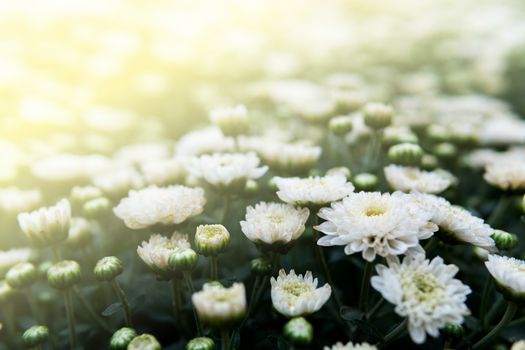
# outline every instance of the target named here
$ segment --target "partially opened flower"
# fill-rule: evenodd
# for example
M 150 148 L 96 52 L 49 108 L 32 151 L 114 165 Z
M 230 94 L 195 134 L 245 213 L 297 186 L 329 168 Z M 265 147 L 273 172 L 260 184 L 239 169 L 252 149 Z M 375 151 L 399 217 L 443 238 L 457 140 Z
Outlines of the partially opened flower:
M 395 305 L 395 310 L 397 314 L 408 319 L 408 330 L 413 342 L 420 344 L 425 342 L 427 333 L 434 337 L 439 336 L 439 330 L 449 324 L 460 324 L 464 322 L 464 317 L 470 313 L 465 303 L 467 295 L 472 291 L 458 279 L 453 278 L 459 270 L 456 265 L 445 265 L 441 257 L 436 257 L 430 261 L 422 254 L 405 257 L 402 263 L 398 261 L 389 261 L 388 266 L 382 265 L 376 265 L 377 276 L 373 276 L 371 280 L 372 287 L 381 293 L 386 300 Z
M 190 160 L 188 166 L 188 171 L 193 175 L 206 181 L 206 182 L 219 189 L 225 189 L 242 191 L 248 179 L 257 179 L 264 175 L 268 170 L 268 166 L 260 166 L 260 159 L 253 153 L 230 153 L 222 154 L 216 153 L 212 155 L 204 155 Z
M 385 177 L 392 189 L 406 192 L 415 191 L 426 193 L 441 193 L 454 183 L 454 176 L 450 173 L 444 170 L 424 171 L 414 167 L 407 167 L 396 165 L 390 165 L 384 168 Z
M 351 194 L 340 202 L 333 203 L 331 208 L 322 208 L 317 215 L 326 221 L 314 228 L 327 235 L 320 238 L 318 244 L 322 246 L 344 245 L 346 255 L 361 252 L 364 260 L 373 261 L 377 255 L 388 257 L 404 254 L 415 249 L 420 249 L 419 240 L 429 238 L 438 229 L 435 224 L 430 223 L 431 213 L 424 210 L 403 193 L 397 192 L 393 194 L 374 192 L 362 192 Z
M 200 188 L 191 188 L 179 185 L 162 187 L 151 186 L 141 190 L 135 191 L 130 191 L 128 197 L 122 199 L 118 205 L 113 210 L 116 216 L 123 220 L 126 226 L 132 229 L 140 229 L 152 226 L 157 224 L 168 225 L 173 225 L 180 224 L 189 218 L 202 213 L 206 200 L 204 196 L 204 190 Z
M 365 343 L 355 343 L 349 342 L 346 344 L 339 342 L 330 347 L 326 346 L 325 345 L 324 350 L 377 350 L 377 347 L 364 342 Z
M 246 296 L 244 284 L 240 283 L 235 283 L 227 289 L 218 283 L 208 283 L 204 285 L 202 290 L 193 294 L 192 299 L 193 304 L 202 322 L 213 327 L 228 329 L 242 320 L 246 312 Z
M 489 163 L 485 168 L 484 179 L 490 184 L 504 190 L 514 191 L 519 190 L 525 190 L 525 160 L 513 159 L 501 159 Z
M 143 241 L 141 245 L 137 248 L 137 252 L 141 259 L 155 272 L 162 276 L 171 272 L 169 264 L 169 259 L 171 255 L 177 252 L 185 250 L 190 248 L 190 244 L 187 235 L 176 232 L 174 232 L 171 238 L 166 237 L 159 234 L 153 234 L 148 241 Z
M 322 177 L 318 177 L 298 178 L 299 177 L 288 178 L 276 177 L 274 180 L 278 190 L 277 195 L 281 200 L 290 204 L 307 207 L 312 207 L 317 208 L 342 199 L 352 193 L 354 189 L 352 183 L 348 182 L 346 177 L 340 174 L 335 175 L 330 175 Z
M 329 284 L 326 284 L 318 289 L 318 282 L 317 278 L 314 279 L 311 272 L 307 271 L 304 276 L 300 274 L 298 276 L 293 269 L 287 274 L 285 270 L 281 269 L 277 278 L 271 277 L 271 295 L 273 306 L 278 312 L 287 317 L 303 316 L 316 312 L 327 302 L 331 295 L 331 288 Z
M 34 245 L 41 246 L 53 245 L 65 240 L 68 236 L 70 226 L 71 214 L 71 208 L 68 200 L 63 199 L 54 206 L 44 207 L 29 213 L 22 213 L 18 215 L 18 222 L 22 230 Z
M 508 299 L 523 303 L 525 300 L 525 261 L 510 257 L 494 255 L 489 255 L 485 265 L 488 270 L 497 283 L 498 290 L 500 290 L 504 296 Z
M 246 237 L 257 244 L 270 249 L 283 249 L 286 251 L 303 233 L 305 229 L 305 224 L 309 216 L 309 210 L 306 208 L 296 208 L 289 204 L 260 202 L 253 207 L 251 206 L 247 207 L 246 219 L 240 222 L 241 228 Z

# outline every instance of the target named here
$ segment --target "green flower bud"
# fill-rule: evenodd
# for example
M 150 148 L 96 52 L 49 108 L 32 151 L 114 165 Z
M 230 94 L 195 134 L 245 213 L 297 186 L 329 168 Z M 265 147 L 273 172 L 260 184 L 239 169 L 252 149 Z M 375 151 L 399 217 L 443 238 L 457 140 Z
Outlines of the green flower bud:
M 168 263 L 171 269 L 175 271 L 192 271 L 195 267 L 198 261 L 198 255 L 193 249 L 189 249 L 180 250 L 172 254 L 169 258 Z
M 125 350 L 128 348 L 128 344 L 137 336 L 135 329 L 124 327 L 115 332 L 112 336 L 110 340 L 110 350 Z
M 352 130 L 353 126 L 352 122 L 352 118 L 351 118 L 347 116 L 339 116 L 331 119 L 329 123 L 329 128 L 332 133 L 338 136 L 342 136 L 348 133 Z
M 142 335 L 135 337 L 128 345 L 127 350 L 161 350 L 162 348 L 160 344 L 155 337 L 149 334 L 142 334 Z
M 259 185 L 256 181 L 252 179 L 248 179 L 245 186 L 244 190 L 244 194 L 249 195 L 253 195 L 257 193 L 259 189 Z
M 340 174 L 344 176 L 348 179 L 350 179 L 352 175 L 352 173 L 350 169 L 346 167 L 342 166 L 341 167 L 337 167 L 331 168 L 326 171 L 326 175 L 328 176 L 332 175 L 336 175 Z
M 362 173 L 355 175 L 352 182 L 355 186 L 357 191 L 372 191 L 376 189 L 378 185 L 379 181 L 378 177 L 376 175 L 369 173 Z
M 211 350 L 215 349 L 215 345 L 214 341 L 210 338 L 206 337 L 198 337 L 191 340 L 186 344 L 185 349 L 186 350 Z
M 448 339 L 452 341 L 458 340 L 462 338 L 464 336 L 465 332 L 463 327 L 459 324 L 447 324 L 441 331 L 444 336 Z
M 47 273 L 48 283 L 51 287 L 56 289 L 63 290 L 71 287 L 80 281 L 81 275 L 80 265 L 76 262 L 71 260 L 65 260 L 57 263 L 50 267 Z
M 49 261 L 45 261 L 39 264 L 37 268 L 39 278 L 43 278 L 47 279 L 47 272 L 49 268 L 53 265 L 53 262 L 48 260 Z
M 446 142 L 438 144 L 433 148 L 432 152 L 435 155 L 439 158 L 445 160 L 449 160 L 454 159 L 457 155 L 458 151 L 456 146 L 451 143 Z
M 373 129 L 382 129 L 390 125 L 392 121 L 393 115 L 393 110 L 391 106 L 380 103 L 367 103 L 364 108 L 363 113 L 364 117 L 364 121 L 366 125 Z
M 33 264 L 28 262 L 23 262 L 13 266 L 6 274 L 6 280 L 8 284 L 12 287 L 16 289 L 22 289 L 28 287 L 34 283 L 38 275 L 37 270 Z
M 385 129 L 382 135 L 382 144 L 386 147 L 401 143 L 411 143 L 418 144 L 418 136 L 409 129 L 399 128 L 393 128 L 389 128 Z
M 426 154 L 422 156 L 421 161 L 421 166 L 424 170 L 431 171 L 437 169 L 439 164 L 438 165 L 438 160 L 436 156 L 430 154 Z
M 275 182 L 275 177 L 272 177 L 268 180 L 267 185 L 269 190 L 273 192 L 277 191 L 278 190 L 277 186 Z M 525 197 L 524 199 L 524 204 L 525 202 Z
M 284 329 L 284 335 L 292 344 L 297 345 L 309 345 L 313 338 L 313 327 L 305 318 L 301 317 L 295 317 L 290 320 L 285 324 Z
M 420 164 L 423 154 L 423 150 L 419 145 L 410 143 L 402 143 L 390 147 L 388 151 L 388 159 L 394 163 L 407 166 L 416 166 Z
M 49 336 L 49 331 L 46 326 L 36 325 L 38 326 L 33 326 L 28 329 L 23 333 L 22 338 L 24 345 L 28 348 L 33 348 L 38 346 L 46 342 Z
M 201 254 L 205 256 L 216 255 L 220 253 L 225 250 L 228 245 L 230 241 L 230 235 L 227 229 L 223 225 L 215 224 L 213 225 L 202 225 L 198 226 L 196 231 L 195 238 L 195 246 L 197 251 Z
M 440 143 L 441 142 L 446 142 L 452 139 L 452 135 L 451 133 L 445 126 L 437 124 L 432 124 L 427 127 L 426 131 L 426 135 L 428 139 L 434 142 Z
M 13 295 L 15 294 L 15 290 L 6 282 L 8 281 L 2 280 L 4 281 L 0 281 L 0 305 L 2 305 L 10 300 Z
M 94 269 L 94 273 L 95 277 L 98 281 L 112 281 L 119 275 L 123 272 L 123 268 L 121 260 L 114 256 L 108 256 L 110 257 L 105 257 L 99 260 L 96 265 Z
M 271 262 L 268 261 L 262 258 L 258 258 L 251 260 L 251 269 L 253 273 L 254 274 L 258 276 L 265 276 L 270 274 L 271 272 Z
M 106 214 L 110 210 L 111 206 L 110 200 L 104 197 L 88 200 L 83 206 L 82 211 L 85 216 L 89 218 L 98 218 Z
M 362 92 L 345 90 L 337 90 L 332 93 L 332 97 L 335 103 L 335 112 L 343 114 L 351 113 L 359 109 L 365 102 L 365 97 Z
M 495 242 L 498 249 L 501 250 L 508 251 L 514 248 L 518 243 L 518 239 L 517 235 L 513 234 L 500 230 L 495 230 L 492 236 L 491 235 L 492 238 Z

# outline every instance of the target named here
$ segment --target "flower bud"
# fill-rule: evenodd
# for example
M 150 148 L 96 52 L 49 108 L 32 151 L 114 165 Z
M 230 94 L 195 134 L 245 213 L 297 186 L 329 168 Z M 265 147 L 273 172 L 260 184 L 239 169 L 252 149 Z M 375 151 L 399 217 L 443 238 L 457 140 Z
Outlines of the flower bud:
M 420 146 L 416 144 L 408 143 L 402 143 L 390 147 L 388 151 L 388 159 L 394 163 L 407 166 L 415 166 L 419 165 L 424 152 Z
M 256 181 L 252 179 L 248 179 L 246 182 L 246 184 L 244 190 L 244 194 L 249 195 L 253 195 L 257 193 L 259 189 L 259 185 L 258 185 L 257 181 Z
M 498 249 L 501 250 L 508 251 L 514 248 L 518 243 L 518 239 L 517 235 L 513 234 L 500 230 L 494 230 L 494 232 L 492 236 L 492 238 L 495 242 Z
M 332 133 L 338 136 L 342 136 L 348 133 L 352 130 L 353 126 L 351 117 L 345 116 L 339 116 L 332 118 L 329 122 L 329 128 Z
M 125 350 L 128 348 L 128 344 L 137 336 L 135 329 L 124 327 L 116 331 L 112 336 L 110 340 L 110 350 Z
M 94 199 L 90 200 L 83 205 L 82 211 L 85 216 L 89 218 L 98 218 L 106 214 L 110 210 L 111 206 L 110 200 L 104 197 Z
M 259 276 L 265 276 L 270 274 L 271 270 L 271 262 L 265 259 L 261 258 L 257 258 L 252 260 L 251 261 L 251 269 L 253 274 Z
M 215 328 L 224 329 L 230 329 L 236 326 L 244 319 L 246 312 L 246 297 L 244 284 L 240 283 L 234 283 L 231 287 L 227 288 L 223 287 L 219 282 L 213 283 L 206 283 L 201 291 L 195 292 L 192 296 L 192 301 L 201 321 L 205 324 Z
M 377 176 L 373 174 L 369 173 L 361 173 L 356 175 L 355 175 L 352 182 L 355 186 L 357 191 L 372 191 L 376 189 L 379 181 Z
M 195 267 L 198 261 L 198 254 L 192 249 L 186 249 L 177 251 L 170 256 L 168 261 L 170 268 L 176 271 L 192 271 Z
M 459 340 L 460 339 L 464 336 L 465 332 L 463 327 L 459 324 L 447 324 L 441 331 L 445 338 L 451 341 Z
M 210 338 L 206 337 L 198 337 L 191 340 L 186 344 L 185 349 L 186 350 L 213 350 L 215 349 L 215 345 L 214 341 Z
M 427 127 L 426 131 L 426 135 L 428 139 L 434 142 L 440 143 L 441 142 L 446 142 L 450 140 L 451 140 L 452 136 L 451 132 L 448 129 L 448 128 L 442 125 L 436 124 L 432 124 Z
M 326 176 L 337 175 L 339 174 L 345 176 L 346 179 L 350 179 L 352 175 L 352 173 L 350 169 L 346 167 L 342 166 L 338 167 L 335 167 L 331 168 L 326 171 Z
M 98 281 L 108 281 L 106 282 L 112 281 L 119 275 L 123 272 L 123 268 L 121 260 L 114 256 L 108 256 L 110 257 L 105 257 L 99 260 L 96 265 L 94 269 L 94 273 L 95 277 Z
M 64 260 L 55 264 L 49 268 L 47 273 L 48 283 L 51 287 L 56 289 L 63 290 L 71 287 L 80 281 L 81 275 L 80 265 L 76 262 L 71 260 Z
M 392 121 L 393 115 L 393 110 L 391 106 L 385 104 L 379 103 L 367 103 L 364 108 L 363 113 L 364 117 L 364 121 L 366 125 L 373 129 L 382 129 L 390 125 Z
M 49 329 L 45 326 L 37 325 L 31 327 L 24 332 L 22 336 L 23 344 L 28 348 L 33 348 L 37 347 L 47 341 L 49 334 Z
M 10 300 L 13 295 L 15 294 L 15 290 L 4 280 L 5 281 L 0 281 L 0 305 L 2 305 Z
M 37 270 L 33 264 L 28 262 L 23 262 L 17 264 L 10 268 L 6 275 L 6 280 L 9 285 L 13 288 L 18 289 L 22 289 L 28 287 L 35 282 L 38 275 Z
M 424 154 L 421 159 L 421 168 L 425 170 L 430 171 L 434 170 L 438 168 L 438 160 L 436 156 L 429 154 Z
M 454 159 L 457 155 L 458 151 L 456 146 L 451 143 L 445 142 L 443 143 L 438 144 L 433 148 L 432 153 L 435 155 L 439 158 L 445 160 L 449 160 Z
M 309 345 L 313 338 L 313 327 L 305 318 L 301 317 L 295 317 L 290 320 L 285 324 L 284 329 L 284 335 L 292 344 L 297 345 Z
M 365 102 L 365 95 L 361 92 L 356 91 L 352 91 L 341 89 L 342 90 L 337 90 L 332 93 L 332 98 L 335 103 L 335 112 L 345 114 L 354 112 L 360 108 Z
M 220 253 L 225 250 L 228 245 L 230 241 L 230 235 L 227 229 L 223 225 L 217 224 L 211 225 L 202 225 L 198 226 L 196 231 L 195 238 L 195 246 L 197 251 L 201 254 L 205 256 L 216 255 Z
M 487 261 L 488 259 L 489 251 L 483 248 L 475 246 L 474 248 L 473 246 L 473 252 L 476 257 L 481 261 Z
M 149 334 L 142 334 L 142 335 L 135 337 L 128 345 L 127 350 L 161 350 L 162 348 L 160 344 L 155 337 Z
M 243 105 L 239 105 L 232 108 L 220 108 L 212 110 L 209 117 L 213 124 L 217 125 L 221 130 L 224 136 L 232 136 L 234 137 L 246 133 L 248 130 L 250 125 L 246 107 Z

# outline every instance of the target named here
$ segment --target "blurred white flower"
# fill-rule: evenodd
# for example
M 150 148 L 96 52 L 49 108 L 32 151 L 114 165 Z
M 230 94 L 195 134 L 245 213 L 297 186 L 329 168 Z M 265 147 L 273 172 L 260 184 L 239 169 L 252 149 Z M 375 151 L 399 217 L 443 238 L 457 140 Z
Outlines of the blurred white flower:
M 114 156 L 115 160 L 130 164 L 139 164 L 147 161 L 151 161 L 165 159 L 169 157 L 171 152 L 166 144 L 160 143 L 141 143 L 135 144 L 127 145 L 119 149 Z
M 349 342 L 346 344 L 340 343 L 342 342 L 337 342 L 337 343 L 330 347 L 326 346 L 322 349 L 325 350 L 377 350 L 377 347 L 364 342 L 365 343 L 355 343 Z
M 502 190 L 510 190 L 514 191 L 519 190 L 525 190 L 525 159 L 521 160 L 517 159 L 506 159 L 502 159 L 493 161 L 486 165 L 485 169 L 484 178 L 488 183 L 501 189 Z
M 348 255 L 361 251 L 364 260 L 373 261 L 377 255 L 388 257 L 404 254 L 415 249 L 420 249 L 419 240 L 429 238 L 437 230 L 437 226 L 429 222 L 433 213 L 424 210 L 416 203 L 399 191 L 393 194 L 374 192 L 362 192 L 351 194 L 340 202 L 333 203 L 331 208 L 322 208 L 317 215 L 326 221 L 314 228 L 327 235 L 318 239 L 318 245 L 324 246 L 345 245 L 344 252 Z
M 332 202 L 339 201 L 354 191 L 354 186 L 348 182 L 346 176 L 340 175 L 328 175 L 323 177 L 319 177 L 297 178 L 299 177 L 288 178 L 276 177 L 274 180 L 278 189 L 277 194 L 282 201 L 299 206 L 309 206 L 318 207 L 326 205 Z
M 245 220 L 240 222 L 241 228 L 247 238 L 256 243 L 272 245 L 274 244 L 285 245 L 298 239 L 303 233 L 305 229 L 305 224 L 309 216 L 309 210 L 306 208 L 296 208 L 289 204 L 260 202 L 253 207 L 251 206 L 247 207 Z
M 244 105 L 238 105 L 234 107 L 229 107 L 217 108 L 210 111 L 209 117 L 211 122 L 215 125 L 221 129 L 222 133 L 226 136 L 236 136 L 242 134 L 248 130 L 249 126 L 249 122 L 247 110 Z
M 70 198 L 73 205 L 75 204 L 82 205 L 86 202 L 93 199 L 99 198 L 103 196 L 103 192 L 97 187 L 87 185 L 89 186 L 74 186 L 71 191 Z
M 304 276 L 300 274 L 298 276 L 293 269 L 287 274 L 284 269 L 281 269 L 277 278 L 272 277 L 270 281 L 271 283 L 271 297 L 274 308 L 280 313 L 287 317 L 293 317 L 311 314 L 317 311 L 327 302 L 331 295 L 331 288 L 328 283 L 317 289 L 318 282 L 317 278 L 314 279 L 311 272 L 307 271 Z
M 246 312 L 246 296 L 244 284 L 240 283 L 234 283 L 231 287 L 226 288 L 217 283 L 206 283 L 201 291 L 195 292 L 192 296 L 192 301 L 200 318 L 204 323 L 212 326 L 228 328 L 228 325 L 237 323 L 242 320 Z
M 440 232 L 446 240 L 447 237 L 455 241 L 466 242 L 482 248 L 490 249 L 494 247 L 495 243 L 491 237 L 493 233 L 493 229 L 481 219 L 474 216 L 462 207 L 452 205 L 444 198 L 428 194 L 414 193 L 406 196 L 412 197 L 414 201 L 431 214 L 431 221 L 439 226 Z
M 71 212 L 69 201 L 66 199 L 61 199 L 55 206 L 43 207 L 30 213 L 26 212 L 18 214 L 18 222 L 21 229 L 26 235 L 32 243 L 38 246 L 43 246 L 56 244 L 66 239 L 70 228 Z
M 78 155 L 60 154 L 45 158 L 35 162 L 31 168 L 32 173 L 39 179 L 50 181 L 82 181 L 100 173 L 106 171 L 112 167 L 112 161 L 108 158 L 98 155 L 88 155 L 84 156 Z
M 179 139 L 175 147 L 175 152 L 177 155 L 188 156 L 197 156 L 203 154 L 208 154 L 218 152 L 230 152 L 234 150 L 235 146 L 234 139 L 229 137 L 225 137 L 219 129 L 214 127 L 207 128 L 189 132 Z
M 169 238 L 158 234 L 151 235 L 148 241 L 143 241 L 137 249 L 137 252 L 141 259 L 155 272 L 161 274 L 169 273 L 171 271 L 168 262 L 170 257 L 173 253 L 185 250 L 190 248 L 190 244 L 187 235 L 176 232 Z
M 138 191 L 132 190 L 129 192 L 128 197 L 123 198 L 120 202 L 113 210 L 116 216 L 123 220 L 126 226 L 132 229 L 141 229 L 158 224 L 167 225 L 172 225 L 179 224 L 191 217 L 202 213 L 206 200 L 204 196 L 204 190 L 200 188 L 191 188 L 179 185 L 162 187 L 151 186 Z
M 520 300 L 525 299 L 525 261 L 510 257 L 494 255 L 489 255 L 485 265 L 489 272 L 496 281 L 499 289 L 508 297 Z
M 207 183 L 220 188 L 231 188 L 231 187 L 243 189 L 247 179 L 256 179 L 264 175 L 269 168 L 266 166 L 259 166 L 260 162 L 259 158 L 253 153 L 227 153 L 223 154 L 217 153 L 210 155 L 202 155 L 197 158 L 190 159 L 188 165 L 188 171 L 193 175 L 199 178 L 203 178 Z
M 513 343 L 510 349 L 511 350 L 525 350 L 525 340 L 521 340 Z
M 31 248 L 13 248 L 5 251 L 0 251 L 0 276 L 5 272 L 11 267 L 19 263 L 29 261 L 31 254 Z
M 126 195 L 130 189 L 141 189 L 144 185 L 144 181 L 140 173 L 131 167 L 125 167 L 123 168 L 119 168 L 106 172 L 97 175 L 92 178 L 92 183 L 110 197 L 118 199 Z
M 83 246 L 91 240 L 92 236 L 92 232 L 91 225 L 89 221 L 81 217 L 72 217 L 68 237 L 64 244 L 74 248 Z
M 453 278 L 459 270 L 456 265 L 445 265 L 442 258 L 436 257 L 430 261 L 422 254 L 404 257 L 402 264 L 397 261 L 389 261 L 388 266 L 377 264 L 376 269 L 378 275 L 371 278 L 372 287 L 381 293 L 386 300 L 395 305 L 395 312 L 403 317 L 407 317 L 409 334 L 414 342 L 420 344 L 425 342 L 427 333 L 434 337 L 439 336 L 439 330 L 447 324 L 462 324 L 465 316 L 470 314 L 465 302 L 467 295 L 472 291 L 458 279 Z
M 186 175 L 184 159 L 178 158 L 155 160 L 145 162 L 140 165 L 141 171 L 145 180 L 148 185 L 156 185 L 160 186 L 173 184 L 182 182 Z
M 500 117 L 491 119 L 483 123 L 479 131 L 479 139 L 482 144 L 495 145 L 525 144 L 525 123 L 523 120 L 516 118 L 512 118 L 500 116 Z
M 432 171 L 425 171 L 415 167 L 408 167 L 396 165 L 389 165 L 384 168 L 385 177 L 389 184 L 393 189 L 405 192 L 416 191 L 426 193 L 441 193 L 454 183 L 455 177 L 447 171 L 439 169 Z
M 33 209 L 39 205 L 42 200 L 42 196 L 40 191 L 36 189 L 34 190 L 22 190 L 16 187 L 13 186 L 9 187 L 0 189 L 0 211 L 7 213 L 17 214 L 24 211 L 28 211 Z

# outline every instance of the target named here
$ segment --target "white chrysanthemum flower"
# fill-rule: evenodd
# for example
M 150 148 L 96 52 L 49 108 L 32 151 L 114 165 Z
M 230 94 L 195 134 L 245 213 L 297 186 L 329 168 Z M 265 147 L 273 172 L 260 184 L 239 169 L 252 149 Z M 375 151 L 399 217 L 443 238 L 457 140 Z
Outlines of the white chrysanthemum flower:
M 472 244 L 489 250 L 495 246 L 495 242 L 491 237 L 493 233 L 493 229 L 481 219 L 474 216 L 462 207 L 452 205 L 444 198 L 428 194 L 414 193 L 408 195 L 423 208 L 432 215 L 431 221 L 438 225 L 444 239 L 450 238 L 454 241 L 464 242 Z
M 170 256 L 173 254 L 190 248 L 190 244 L 187 235 L 176 232 L 170 238 L 157 234 L 151 235 L 148 241 L 143 241 L 141 245 L 137 248 L 137 252 L 141 259 L 155 272 L 161 274 L 170 272 L 169 261 Z
M 525 350 L 525 340 L 519 340 L 521 341 L 514 342 L 512 345 L 510 350 Z
M 249 206 L 247 209 L 245 221 L 240 222 L 241 228 L 246 237 L 252 241 L 258 244 L 274 245 L 285 246 L 292 242 L 296 241 L 303 233 L 305 229 L 305 224 L 309 216 L 309 210 L 306 208 L 296 208 L 289 204 L 260 202 L 255 207 Z
M 193 294 L 192 299 L 193 304 L 202 322 L 211 326 L 229 328 L 227 327 L 240 321 L 244 318 L 246 311 L 246 297 L 245 288 L 243 283 L 234 283 L 231 287 L 226 288 L 217 283 L 208 283 L 204 285 L 202 290 Z
M 115 159 L 124 163 L 131 164 L 139 164 L 148 161 L 159 160 L 168 158 L 170 155 L 170 151 L 166 144 L 160 143 L 141 143 L 139 144 L 135 144 L 127 145 L 123 147 L 118 150 L 114 157 Z
M 355 343 L 349 342 L 346 344 L 339 342 L 330 347 L 326 346 L 325 345 L 324 350 L 377 350 L 377 346 L 371 345 L 367 343 Z
M 514 118 L 504 117 L 503 115 L 498 117 L 489 119 L 482 124 L 478 133 L 480 142 L 483 144 L 501 145 L 520 144 L 525 144 L 525 122 L 518 118 Z
M 32 210 L 40 204 L 42 200 L 42 196 L 40 190 L 22 190 L 15 187 L 8 187 L 6 188 L 0 189 L 0 210 L 6 213 L 17 214 L 21 212 Z
M 210 121 L 214 124 L 219 127 L 225 136 L 236 136 L 243 133 L 248 129 L 249 123 L 248 115 L 246 107 L 243 105 L 238 105 L 234 107 L 229 107 L 217 108 L 212 110 L 209 115 Z
M 253 151 L 257 153 L 264 163 L 269 165 L 274 170 L 289 173 L 295 173 L 299 174 L 305 172 L 315 165 L 321 155 L 322 151 L 321 147 L 317 146 L 308 146 L 303 144 L 297 143 L 292 144 L 283 142 L 269 137 L 245 137 L 241 136 L 238 140 L 240 149 L 244 151 Z
M 340 202 L 333 203 L 331 208 L 322 208 L 317 215 L 326 221 L 314 228 L 327 235 L 320 238 L 318 244 L 322 246 L 345 245 L 345 253 L 349 255 L 360 251 L 364 259 L 368 261 L 373 261 L 377 255 L 387 257 L 405 254 L 414 249 L 420 249 L 419 240 L 429 238 L 437 230 L 437 226 L 430 223 L 431 213 L 422 209 L 415 201 L 410 200 L 409 196 L 398 191 L 394 194 L 374 192 L 362 192 L 351 194 Z
M 18 222 L 21 229 L 33 244 L 42 246 L 59 243 L 67 238 L 70 226 L 71 214 L 70 202 L 66 199 L 61 199 L 55 206 L 43 207 L 30 213 L 26 212 L 18 214 Z
M 211 185 L 221 188 L 237 187 L 244 188 L 247 179 L 256 179 L 264 175 L 269 168 L 266 166 L 259 167 L 260 162 L 259 158 L 253 153 L 241 154 L 243 153 L 228 153 L 224 154 L 216 153 L 212 155 L 203 155 L 197 158 L 189 159 L 188 171 L 195 176 L 203 179 Z
M 120 198 L 126 195 L 130 189 L 141 189 L 144 185 L 144 181 L 140 173 L 131 167 L 126 167 L 124 168 L 116 169 L 109 172 L 103 173 L 92 178 L 92 183 L 107 195 L 114 198 Z
M 74 186 L 71 191 L 70 198 L 73 205 L 77 204 L 82 205 L 88 201 L 98 198 L 103 197 L 103 191 L 97 187 L 93 186 Z
M 490 163 L 485 167 L 484 179 L 492 185 L 504 190 L 525 190 L 525 160 L 509 159 L 500 159 L 502 160 L 497 160 Z
M 190 132 L 184 135 L 177 143 L 175 148 L 175 152 L 177 155 L 196 156 L 203 154 L 208 154 L 216 152 L 232 152 L 235 148 L 235 143 L 233 138 L 229 137 L 225 137 L 219 129 L 215 127 L 212 127 Z
M 293 269 L 287 274 L 284 269 L 280 269 L 278 278 L 271 277 L 271 297 L 274 308 L 280 313 L 287 317 L 293 317 L 311 314 L 317 311 L 327 302 L 331 295 L 331 288 L 328 283 L 323 286 L 317 289 L 318 282 L 317 278 L 314 279 L 311 272 L 307 271 L 304 276 L 300 274 L 298 276 Z
M 116 216 L 123 220 L 126 226 L 132 229 L 141 229 L 158 224 L 169 225 L 180 224 L 190 217 L 197 215 L 201 213 L 206 202 L 204 195 L 204 190 L 200 188 L 191 188 L 179 185 L 174 186 L 162 187 L 151 186 L 138 191 L 130 190 L 128 197 L 123 198 L 120 202 L 113 210 Z
M 106 171 L 112 167 L 112 161 L 108 158 L 98 155 L 85 155 L 87 156 L 63 154 L 61 155 L 55 155 L 38 161 L 33 164 L 31 168 L 32 173 L 38 178 L 49 181 L 83 181 L 101 172 Z
M 74 248 L 82 246 L 88 243 L 91 239 L 92 230 L 91 225 L 89 221 L 81 217 L 75 217 L 71 219 L 71 222 L 68 237 L 64 244 Z
M 455 178 L 452 174 L 444 170 L 425 171 L 415 167 L 408 167 L 396 165 L 389 165 L 384 168 L 385 177 L 389 184 L 393 189 L 405 192 L 416 191 L 426 193 L 441 193 L 454 183 Z
M 31 248 L 14 248 L 4 251 L 0 251 L 0 273 L 1 275 L 13 266 L 19 263 L 29 261 L 31 254 Z
M 384 265 L 376 265 L 378 275 L 371 278 L 371 286 L 381 293 L 386 300 L 395 305 L 395 310 L 398 315 L 408 318 L 408 329 L 413 342 L 420 344 L 425 342 L 427 333 L 436 338 L 439 334 L 439 330 L 447 324 L 461 324 L 469 311 L 465 303 L 467 295 L 472 291 L 458 279 L 453 278 L 459 270 L 456 265 L 445 265 L 442 258 L 436 257 L 430 261 L 421 253 L 414 256 L 406 256 L 401 264 L 397 261 L 390 261 L 388 267 Z
M 494 255 L 489 255 L 488 260 L 484 263 L 489 272 L 496 281 L 499 289 L 507 298 L 524 301 L 525 299 L 525 261 L 510 257 Z
M 148 185 L 156 185 L 160 186 L 178 183 L 182 182 L 186 176 L 186 172 L 184 160 L 180 158 L 174 158 L 172 159 L 156 160 L 144 162 L 140 165 L 141 171 L 145 180 Z
M 354 191 L 354 187 L 352 183 L 348 182 L 346 176 L 340 175 L 330 175 L 319 177 L 297 178 L 299 177 L 287 178 L 276 177 L 274 180 L 278 190 L 277 195 L 283 201 L 292 204 L 302 206 L 312 206 L 317 207 L 326 205 L 332 202 L 340 200 L 347 196 Z

